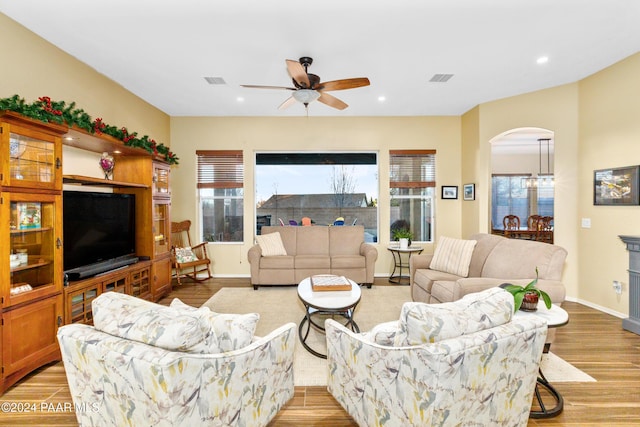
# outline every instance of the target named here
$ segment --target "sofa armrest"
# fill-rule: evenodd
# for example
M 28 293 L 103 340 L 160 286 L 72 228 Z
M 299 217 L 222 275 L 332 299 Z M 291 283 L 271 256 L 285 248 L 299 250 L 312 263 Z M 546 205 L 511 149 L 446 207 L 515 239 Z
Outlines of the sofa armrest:
M 260 260 L 262 256 L 262 251 L 259 245 L 256 244 L 249 249 L 247 255 L 248 260 L 250 265 L 251 283 L 253 284 L 257 284 L 259 280 Z
M 409 260 L 410 276 L 410 283 L 412 284 L 414 281 L 414 277 L 416 269 L 425 269 L 429 268 L 432 259 L 434 254 L 420 254 L 411 256 Z
M 453 283 L 453 300 L 457 300 L 468 294 L 482 291 L 489 288 L 499 286 L 504 283 L 520 285 L 527 285 L 532 279 L 508 279 L 486 278 L 462 278 Z M 538 288 L 548 293 L 553 303 L 560 304 L 565 300 L 566 290 L 562 282 L 554 280 L 549 280 L 539 279 L 537 285 Z
M 378 257 L 378 253 L 376 247 L 368 243 L 364 242 L 360 246 L 360 255 L 365 257 L 366 275 L 366 283 L 373 284 L 374 279 L 375 267 L 375 263 Z

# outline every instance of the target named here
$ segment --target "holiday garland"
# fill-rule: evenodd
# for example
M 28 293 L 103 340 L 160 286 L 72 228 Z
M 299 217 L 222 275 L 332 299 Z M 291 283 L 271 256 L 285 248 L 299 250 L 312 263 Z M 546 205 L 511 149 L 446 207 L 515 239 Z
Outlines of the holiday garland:
M 145 135 L 139 138 L 137 132 L 129 132 L 125 126 L 120 128 L 104 123 L 101 118 L 92 119 L 83 109 L 76 108 L 75 101 L 67 105 L 65 101 L 53 101 L 48 97 L 44 96 L 30 104 L 17 95 L 7 98 L 0 98 L 0 111 L 5 110 L 15 112 L 27 117 L 44 122 L 49 122 L 59 124 L 66 124 L 70 127 L 76 126 L 92 134 L 106 134 L 120 140 L 127 146 L 143 149 L 156 156 L 162 156 L 170 164 L 178 164 L 179 158 L 163 144 L 159 143 Z

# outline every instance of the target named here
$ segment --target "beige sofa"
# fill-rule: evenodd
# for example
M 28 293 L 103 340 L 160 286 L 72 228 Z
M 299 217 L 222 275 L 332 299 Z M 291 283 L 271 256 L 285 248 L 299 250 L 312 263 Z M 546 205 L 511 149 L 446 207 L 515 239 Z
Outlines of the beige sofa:
M 251 269 L 251 281 L 255 289 L 262 285 L 278 285 L 297 284 L 305 278 L 317 274 L 332 274 L 344 276 L 360 284 L 366 284 L 369 288 L 373 283 L 375 262 L 377 258 L 377 249 L 364 241 L 364 226 L 262 226 L 261 235 L 279 232 L 287 255 L 271 256 L 263 256 L 261 246 L 255 245 L 248 250 L 248 258 Z
M 476 240 L 477 242 L 472 254 L 467 278 L 429 268 L 433 255 L 429 254 L 414 255 L 410 259 L 410 282 L 412 299 L 417 302 L 436 303 L 455 301 L 470 293 L 477 292 L 506 283 L 525 285 L 535 278 L 535 270 L 538 269 L 538 287 L 548 293 L 553 303 L 561 305 L 566 295 L 566 289 L 561 280 L 567 251 L 560 246 L 533 241 L 507 238 L 500 236 L 480 233 L 471 236 L 468 240 Z M 554 331 L 550 330 L 548 339 L 550 343 L 553 339 Z

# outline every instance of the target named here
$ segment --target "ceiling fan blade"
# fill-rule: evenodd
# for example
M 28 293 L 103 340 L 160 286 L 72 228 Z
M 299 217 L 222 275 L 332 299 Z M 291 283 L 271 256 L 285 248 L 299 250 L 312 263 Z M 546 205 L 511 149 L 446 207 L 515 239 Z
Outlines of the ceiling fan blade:
M 369 79 L 365 77 L 360 78 L 354 78 L 337 80 L 326 82 L 320 83 L 318 90 L 329 91 L 350 89 L 360 87 L 371 85 Z
M 310 83 L 306 71 L 302 65 L 299 61 L 289 60 L 287 58 L 286 63 L 288 72 L 295 82 L 299 85 L 304 88 L 310 88 Z
M 282 104 L 277 108 L 281 110 L 287 108 L 292 105 L 296 102 L 295 98 L 294 98 L 291 96 L 282 103 Z
M 321 92 L 320 96 L 317 100 L 322 103 L 339 110 L 342 110 L 348 107 L 348 105 L 342 101 L 335 97 L 326 93 Z
M 296 88 L 277 86 L 273 86 L 253 85 L 239 85 L 242 87 L 251 88 L 266 89 L 285 90 L 296 90 Z

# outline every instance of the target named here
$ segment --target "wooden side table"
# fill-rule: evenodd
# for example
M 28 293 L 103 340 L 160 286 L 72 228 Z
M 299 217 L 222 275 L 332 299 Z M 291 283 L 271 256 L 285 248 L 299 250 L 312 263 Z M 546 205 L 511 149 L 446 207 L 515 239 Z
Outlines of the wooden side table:
M 399 246 L 391 245 L 386 248 L 393 254 L 394 266 L 393 271 L 389 277 L 389 282 L 404 285 L 410 285 L 409 280 L 410 278 L 408 274 L 403 274 L 403 270 L 409 271 L 409 262 L 411 255 L 415 253 L 419 254 L 423 251 L 423 247 L 411 246 L 405 249 L 401 249 Z M 403 254 L 407 254 L 406 258 L 403 260 Z

